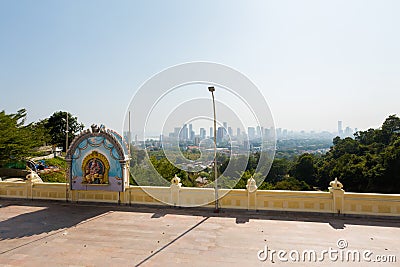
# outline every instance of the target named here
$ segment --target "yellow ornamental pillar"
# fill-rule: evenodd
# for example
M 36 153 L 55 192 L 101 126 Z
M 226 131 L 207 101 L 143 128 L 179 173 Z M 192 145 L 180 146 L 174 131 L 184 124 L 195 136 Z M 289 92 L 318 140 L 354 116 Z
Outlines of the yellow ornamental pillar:
M 255 179 L 252 176 L 251 178 L 247 180 L 246 191 L 247 189 L 248 195 L 248 205 L 247 209 L 250 210 L 257 210 L 256 195 L 257 191 L 257 187 Z
M 33 188 L 35 183 L 43 183 L 42 179 L 40 178 L 36 172 L 32 171 L 27 175 L 26 176 L 26 198 L 29 199 L 33 199 Z
M 330 182 L 329 192 L 332 194 L 333 204 L 333 213 L 339 214 L 343 213 L 344 209 L 344 193 L 345 191 L 341 188 L 343 188 L 343 184 L 336 179 L 338 178 L 335 178 L 335 180 Z
M 182 185 L 180 182 L 181 180 L 176 174 L 175 177 L 171 179 L 170 192 L 171 190 L 171 204 L 175 205 L 173 206 L 178 206 L 180 205 L 180 201 L 179 197 L 180 189 Z

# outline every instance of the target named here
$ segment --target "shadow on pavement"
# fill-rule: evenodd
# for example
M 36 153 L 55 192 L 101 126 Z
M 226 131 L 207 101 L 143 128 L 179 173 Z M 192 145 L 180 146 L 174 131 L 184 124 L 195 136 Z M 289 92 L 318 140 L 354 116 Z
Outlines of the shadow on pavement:
M 362 225 L 386 227 L 395 227 L 400 228 L 400 221 L 396 218 L 372 216 L 365 217 L 345 216 L 338 216 L 330 214 L 323 214 L 292 212 L 260 211 L 233 210 L 221 209 L 219 213 L 214 213 L 212 208 L 181 208 L 161 206 L 145 206 L 141 205 L 125 206 L 117 206 L 112 204 L 96 203 L 69 203 L 42 201 L 19 200 L 0 200 L 0 213 L 5 209 L 13 206 L 26 207 L 42 207 L 42 209 L 36 211 L 25 213 L 0 221 L 0 240 L 12 239 L 43 234 L 72 227 L 99 217 L 104 216 L 113 211 L 150 213 L 152 219 L 160 218 L 170 214 L 192 216 L 199 216 L 207 218 L 217 217 L 234 218 L 237 224 L 243 224 L 248 223 L 252 220 L 270 220 L 289 221 L 316 222 L 329 224 L 333 229 L 343 229 L 348 225 Z
M 6 208 L 12 208 L 12 206 L 28 206 L 43 207 L 39 210 L 25 213 L 12 217 L 0 222 L 0 240 L 20 238 L 28 236 L 32 236 L 59 230 L 75 226 L 80 223 L 87 221 L 95 217 L 101 216 L 110 211 L 110 209 L 84 206 L 69 205 L 41 202 L 35 202 L 29 201 L 23 202 L 19 201 L 9 203 L 0 208 L 0 212 Z
M 221 208 L 220 213 L 213 213 L 213 208 L 204 208 L 200 207 L 194 208 L 185 208 L 152 206 L 154 207 L 135 205 L 130 207 L 125 207 L 121 206 L 120 209 L 136 210 L 142 212 L 154 213 L 150 217 L 154 219 L 163 217 L 169 214 L 210 217 L 217 217 L 236 218 L 235 222 L 238 224 L 243 224 L 247 223 L 251 220 L 268 220 L 291 221 L 312 222 L 325 223 L 330 225 L 334 229 L 342 229 L 346 228 L 346 225 L 360 225 L 386 227 L 395 227 L 400 228 L 400 222 L 399 217 L 379 216 L 336 215 L 332 214 L 324 213 L 291 212 L 287 211 L 251 211 L 243 210 L 225 209 Z

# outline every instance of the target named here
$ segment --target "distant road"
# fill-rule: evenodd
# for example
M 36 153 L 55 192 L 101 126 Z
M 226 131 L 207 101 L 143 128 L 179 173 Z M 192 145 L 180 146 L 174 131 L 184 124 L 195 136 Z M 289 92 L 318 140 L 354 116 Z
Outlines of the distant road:
M 54 158 L 54 154 L 52 154 L 54 153 L 50 154 L 46 156 L 37 157 L 31 158 L 32 161 L 36 161 L 45 159 L 49 159 Z

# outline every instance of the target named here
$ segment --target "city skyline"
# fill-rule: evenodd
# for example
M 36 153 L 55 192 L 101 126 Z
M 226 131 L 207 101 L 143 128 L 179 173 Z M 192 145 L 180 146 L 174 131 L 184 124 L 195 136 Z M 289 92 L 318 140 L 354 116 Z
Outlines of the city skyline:
M 312 131 L 314 130 L 307 131 L 303 130 L 299 131 L 283 128 L 266 128 L 258 126 L 248 126 L 247 129 L 242 129 L 238 127 L 235 130 L 230 127 L 227 122 L 223 122 L 221 126 L 217 127 L 217 140 L 221 141 L 225 136 L 238 137 L 245 139 L 253 140 L 265 136 L 271 136 L 271 132 L 275 130 L 275 135 L 277 139 L 319 136 L 322 134 L 326 137 L 331 137 L 338 136 L 343 138 L 348 137 L 354 137 L 354 133 L 358 132 L 358 128 L 351 128 L 350 126 L 346 126 L 343 131 L 343 121 L 337 121 L 338 124 L 337 131 Z M 209 126 L 209 134 L 207 134 L 206 127 L 193 127 L 193 124 L 185 124 L 181 127 L 174 127 L 174 131 L 168 133 L 168 135 L 159 134 L 147 135 L 145 139 L 157 139 L 162 137 L 165 138 L 177 138 L 182 141 L 194 141 L 198 136 L 200 141 L 207 138 L 213 138 L 213 126 Z M 125 136 L 129 135 L 127 131 L 125 131 Z M 132 135 L 131 140 L 135 139 Z

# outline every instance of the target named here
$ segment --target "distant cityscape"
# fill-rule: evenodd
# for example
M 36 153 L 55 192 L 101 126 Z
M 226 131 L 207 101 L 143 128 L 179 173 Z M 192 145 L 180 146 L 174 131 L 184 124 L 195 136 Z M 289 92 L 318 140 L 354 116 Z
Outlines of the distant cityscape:
M 354 130 L 348 126 L 343 130 L 343 123 L 340 119 L 338 122 L 337 132 L 337 136 L 342 137 L 340 138 L 347 137 L 353 137 L 354 133 L 355 133 L 359 130 L 356 128 Z
M 353 138 L 358 129 L 347 126 L 343 129 L 343 121 L 337 121 L 337 132 L 321 131 L 296 131 L 279 128 L 265 128 L 260 126 L 252 127 L 254 126 L 247 127 L 247 131 L 240 128 L 233 129 L 227 122 L 223 122 L 223 127 L 218 127 L 216 133 L 217 147 L 222 148 L 236 147 L 242 150 L 250 150 L 252 151 L 260 149 L 261 143 L 270 140 L 275 136 L 278 142 L 283 142 L 286 140 L 297 140 L 306 139 L 327 140 L 331 141 L 336 136 L 343 138 L 349 137 Z M 206 128 L 200 127 L 197 132 L 191 124 L 185 124 L 181 127 L 174 127 L 173 132 L 168 133 L 168 136 L 162 135 L 150 137 L 146 137 L 146 141 L 151 143 L 155 147 L 167 146 L 172 142 L 179 140 L 179 145 L 186 147 L 198 147 L 203 139 L 214 139 L 214 131 L 213 127 Z M 150 146 L 143 140 L 138 140 L 137 134 L 135 137 L 130 139 L 135 146 L 144 148 Z M 129 133 L 125 131 L 125 137 L 128 138 Z

